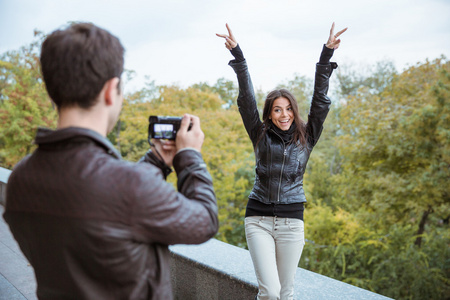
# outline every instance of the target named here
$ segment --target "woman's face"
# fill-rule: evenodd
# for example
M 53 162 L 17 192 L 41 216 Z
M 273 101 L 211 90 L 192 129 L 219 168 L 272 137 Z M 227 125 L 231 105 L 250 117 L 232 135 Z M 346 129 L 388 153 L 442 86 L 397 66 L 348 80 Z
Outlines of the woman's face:
M 273 103 L 271 111 L 269 118 L 278 128 L 284 131 L 288 130 L 294 120 L 294 115 L 291 104 L 287 98 L 281 97 L 276 99 Z

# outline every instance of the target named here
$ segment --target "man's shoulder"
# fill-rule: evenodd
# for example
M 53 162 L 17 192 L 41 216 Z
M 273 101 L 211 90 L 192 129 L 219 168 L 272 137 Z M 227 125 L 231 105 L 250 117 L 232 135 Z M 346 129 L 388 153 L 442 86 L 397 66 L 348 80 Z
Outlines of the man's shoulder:
M 149 163 L 140 163 L 123 160 L 111 155 L 99 147 L 93 151 L 80 151 L 69 156 L 68 153 L 54 158 L 55 161 L 64 161 L 63 165 L 55 162 L 49 162 L 48 157 L 44 157 L 40 154 L 36 152 L 25 157 L 16 164 L 13 169 L 8 181 L 8 186 L 12 186 L 19 177 L 21 182 L 23 179 L 42 175 L 46 177 L 62 173 L 69 174 L 72 179 L 78 177 L 88 176 L 97 181 L 109 178 L 122 181 L 135 182 L 135 183 L 145 181 L 152 177 L 153 181 L 159 177 L 164 180 L 160 169 Z M 47 169 L 42 167 L 47 165 Z
M 13 168 L 8 180 L 8 186 L 14 179 L 14 177 L 23 172 L 26 172 L 27 167 L 27 163 L 31 157 L 32 155 L 33 154 L 29 154 L 21 159 Z

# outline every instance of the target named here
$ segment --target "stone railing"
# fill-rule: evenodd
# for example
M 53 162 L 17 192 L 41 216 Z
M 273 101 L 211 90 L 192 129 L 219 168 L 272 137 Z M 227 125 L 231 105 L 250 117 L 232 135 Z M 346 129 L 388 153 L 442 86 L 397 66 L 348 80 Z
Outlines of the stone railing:
M 0 204 L 3 205 L 5 204 L 6 194 L 6 187 L 8 180 L 9 177 L 11 173 L 11 171 L 7 169 L 3 168 L 0 167 Z
M 253 300 L 257 293 L 257 282 L 249 252 L 244 249 L 233 246 L 215 239 L 200 245 L 180 245 L 170 246 L 172 257 L 172 280 L 176 299 L 182 300 L 197 299 L 235 300 L 244 299 Z M 294 299 L 317 300 L 352 300 L 366 300 L 391 299 L 380 295 L 327 277 L 301 268 L 297 268 L 295 283 Z
M 170 246 L 171 254 L 171 264 L 172 280 L 175 299 L 184 300 L 196 299 L 201 300 L 237 300 L 244 299 L 253 300 L 257 293 L 257 283 L 249 251 L 214 239 L 207 242 L 200 245 L 178 245 Z M 364 299 L 391 299 L 374 293 L 298 267 L 296 275 L 294 299 L 328 300 L 333 299 L 359 300 Z M 6 183 L 11 172 L 6 169 L 0 168 L 0 204 L 5 204 Z M 0 263 L 0 274 L 17 289 L 17 295 L 22 294 L 21 286 L 17 286 L 17 275 L 11 275 L 12 280 L 2 272 L 2 263 Z M 34 280 L 33 274 L 22 274 L 29 280 Z M 23 268 L 26 270 L 26 260 L 18 260 L 18 264 L 24 264 Z M 18 269 L 9 265 L 6 269 Z M 11 295 L 15 295 L 16 291 L 12 288 Z M 8 233 L 7 240 L 13 237 Z M 31 284 L 23 281 L 23 285 Z M 25 299 L 35 299 L 27 296 Z M 31 270 L 23 272 L 33 272 Z

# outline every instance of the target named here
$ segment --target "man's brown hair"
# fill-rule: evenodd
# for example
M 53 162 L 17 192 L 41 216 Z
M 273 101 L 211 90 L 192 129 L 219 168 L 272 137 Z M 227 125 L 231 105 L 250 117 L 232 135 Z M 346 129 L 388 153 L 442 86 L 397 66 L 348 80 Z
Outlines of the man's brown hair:
M 63 30 L 56 30 L 47 37 L 42 45 L 40 58 L 42 73 L 48 94 L 58 108 L 76 106 L 87 109 L 95 104 L 96 98 L 107 81 L 115 77 L 120 77 L 123 71 L 124 59 L 124 49 L 118 38 L 114 36 L 107 31 L 91 23 L 76 23 Z

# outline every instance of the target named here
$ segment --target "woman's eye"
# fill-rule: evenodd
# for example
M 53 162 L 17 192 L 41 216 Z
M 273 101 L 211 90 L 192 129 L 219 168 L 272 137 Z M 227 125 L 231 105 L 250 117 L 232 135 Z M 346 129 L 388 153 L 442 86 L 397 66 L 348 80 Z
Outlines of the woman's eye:
M 288 107 L 288 111 L 292 111 L 292 110 L 291 106 L 289 109 Z

